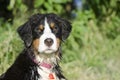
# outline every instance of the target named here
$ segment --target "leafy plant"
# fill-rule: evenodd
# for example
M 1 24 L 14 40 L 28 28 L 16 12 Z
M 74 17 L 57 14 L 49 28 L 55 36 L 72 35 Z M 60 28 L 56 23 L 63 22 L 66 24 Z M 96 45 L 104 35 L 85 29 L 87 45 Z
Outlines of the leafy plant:
M 117 0 L 105 0 L 107 1 L 96 0 L 94 1 L 88 0 L 90 8 L 89 10 L 79 10 L 81 11 L 76 10 L 72 11 L 76 14 L 77 17 L 71 20 L 72 26 L 72 31 L 68 40 L 63 43 L 62 45 L 63 55 L 63 59 L 61 63 L 64 73 L 68 79 L 69 80 L 119 80 L 120 78 L 120 74 L 119 70 L 120 64 L 119 58 L 120 54 L 119 55 L 120 49 L 120 26 L 119 28 L 120 23 L 120 19 L 118 14 L 119 12 Z M 13 25 L 8 22 L 4 22 L 1 18 L 0 23 L 0 74 L 1 74 L 7 70 L 8 68 L 14 61 L 17 56 L 23 48 L 23 46 L 22 42 L 18 36 L 16 30 L 19 26 L 25 22 L 30 15 L 38 12 L 42 13 L 46 13 L 53 12 L 58 14 L 59 15 L 63 14 L 65 12 L 63 7 L 62 4 L 64 4 L 72 0 L 29 0 L 34 2 L 33 4 L 33 8 L 29 7 L 24 1 L 25 0 L 11 0 L 11 2 L 8 8 L 13 10 L 14 17 L 13 21 Z

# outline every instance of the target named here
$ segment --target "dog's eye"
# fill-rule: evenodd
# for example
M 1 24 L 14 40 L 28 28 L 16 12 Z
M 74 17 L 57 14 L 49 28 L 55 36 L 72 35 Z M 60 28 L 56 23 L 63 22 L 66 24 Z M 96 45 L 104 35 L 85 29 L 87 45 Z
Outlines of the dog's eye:
M 43 31 L 38 27 L 36 29 L 35 27 L 35 32 L 39 33 Z
M 58 27 L 56 26 L 54 26 L 53 31 L 55 33 L 59 32 L 58 31 Z
M 43 25 L 38 25 L 40 26 L 36 27 L 35 32 L 38 32 L 39 33 L 43 31 L 44 27 Z

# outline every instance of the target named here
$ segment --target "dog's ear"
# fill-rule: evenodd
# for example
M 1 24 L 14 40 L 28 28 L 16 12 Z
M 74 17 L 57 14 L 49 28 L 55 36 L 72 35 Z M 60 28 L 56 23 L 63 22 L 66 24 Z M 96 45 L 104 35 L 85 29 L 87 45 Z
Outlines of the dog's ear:
M 62 39 L 63 41 L 67 39 L 71 31 L 72 27 L 70 22 L 64 19 L 61 20 L 62 33 Z
M 23 40 L 26 47 L 30 47 L 32 43 L 33 39 L 32 32 L 32 27 L 35 27 L 42 17 L 45 17 L 43 15 L 38 13 L 39 14 L 32 15 L 27 22 L 18 28 L 17 31 L 22 40 Z
M 27 22 L 18 28 L 17 31 L 22 40 L 23 40 L 26 47 L 30 47 L 31 46 L 33 37 L 32 38 L 32 33 L 30 21 Z

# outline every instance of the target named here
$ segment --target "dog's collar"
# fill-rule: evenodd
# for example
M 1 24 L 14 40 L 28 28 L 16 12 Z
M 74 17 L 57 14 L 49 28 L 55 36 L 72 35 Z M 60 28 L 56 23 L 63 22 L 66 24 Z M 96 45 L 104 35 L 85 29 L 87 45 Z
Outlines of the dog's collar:
M 41 62 L 41 63 L 29 54 L 28 53 L 29 58 L 36 64 L 40 67 L 45 67 L 43 68 L 51 69 L 53 65 L 45 62 Z
M 51 69 L 52 68 L 52 64 L 51 64 L 44 62 L 39 63 L 41 62 L 39 62 L 35 59 L 33 59 L 34 63 L 35 63 L 40 67 L 46 67 L 44 68 Z
M 52 65 L 44 62 L 41 63 L 37 61 L 37 60 L 32 58 L 29 56 L 35 64 L 36 64 L 40 67 L 44 67 L 48 69 L 51 69 L 52 67 Z M 55 80 L 55 78 L 53 74 L 54 73 L 49 73 L 48 78 L 49 76 L 49 80 Z
M 35 64 L 36 63 L 39 67 L 44 67 L 48 69 L 51 69 L 52 67 L 52 65 L 48 63 L 43 62 L 41 63 L 39 62 L 35 59 L 33 60 Z M 53 74 L 54 73 L 49 73 L 48 78 L 49 76 L 49 80 L 55 80 L 55 78 Z

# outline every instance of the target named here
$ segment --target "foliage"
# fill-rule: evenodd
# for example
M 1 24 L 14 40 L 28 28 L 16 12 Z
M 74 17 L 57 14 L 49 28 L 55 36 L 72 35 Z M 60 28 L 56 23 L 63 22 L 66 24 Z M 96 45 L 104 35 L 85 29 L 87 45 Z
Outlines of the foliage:
M 90 6 L 96 5 L 97 10 L 96 11 L 96 12 L 101 10 L 101 14 L 99 15 L 97 14 L 98 17 L 104 18 L 102 20 L 96 17 L 96 13 L 94 11 L 92 7 L 88 10 L 79 10 L 81 11 L 76 10 L 72 11 L 76 14 L 77 17 L 71 21 L 73 27 L 72 32 L 70 36 L 67 41 L 63 42 L 62 48 L 63 52 L 63 58 L 61 64 L 64 73 L 68 79 L 69 80 L 119 80 L 120 78 L 120 74 L 119 70 L 120 64 L 119 58 L 120 54 L 119 55 L 120 49 L 120 26 L 119 28 L 120 23 L 120 19 L 117 14 L 117 10 L 115 13 L 109 14 L 109 9 L 111 10 L 110 11 L 117 6 L 112 3 L 116 3 L 117 0 L 114 1 L 110 0 L 103 1 L 103 3 L 102 4 L 100 0 L 96 0 L 90 4 L 92 5 Z M 33 7 L 29 12 L 29 5 L 27 5 L 20 0 L 11 0 L 11 2 L 8 8 L 13 10 L 14 17 L 13 21 L 13 25 L 8 22 L 4 22 L 1 18 L 0 23 L 0 74 L 1 74 L 6 71 L 6 70 L 14 61 L 16 57 L 21 51 L 23 49 L 23 45 L 22 42 L 18 36 L 16 30 L 19 26 L 25 22 L 30 15 L 35 13 L 37 12 L 44 13 L 53 12 L 58 14 L 59 15 L 65 13 L 64 8 L 62 5 L 63 4 L 70 0 L 35 0 L 34 5 L 33 3 Z M 102 16 L 102 15 L 106 14 L 106 17 Z M 109 6 L 107 2 L 107 1 L 109 1 Z M 103 7 L 104 9 L 105 7 L 105 12 L 104 11 Z M 108 7 L 108 11 L 107 13 L 107 9 Z
M 29 9 L 30 12 L 31 10 L 32 12 L 32 14 L 40 12 L 38 13 L 51 13 L 49 12 L 60 14 L 58 15 L 63 14 L 65 13 L 65 9 L 64 11 L 65 7 L 62 5 L 67 4 L 65 3 L 72 1 L 70 0 L 29 0 L 25 1 L 21 0 L 11 0 L 10 2 L 10 6 L 9 4 L 8 9 L 13 10 L 13 13 L 15 17 L 16 15 L 19 16 L 17 15 L 21 16 L 23 15 L 19 13 L 23 13 L 31 14 L 31 13 L 27 13 Z M 30 3 L 32 4 L 29 4 Z
M 119 13 L 120 9 L 120 6 L 119 8 L 120 1 L 116 0 L 112 1 L 114 0 L 97 0 L 93 1 L 91 0 L 87 0 L 86 3 L 89 4 L 87 5 L 91 7 L 91 9 L 93 12 L 96 18 L 97 20 L 98 18 L 98 22 L 99 26 L 98 26 L 100 30 L 103 30 L 101 31 L 105 33 L 102 33 L 108 37 L 108 38 L 115 39 L 117 35 L 118 36 L 120 33 L 120 29 L 119 24 L 118 24 L 120 20 L 119 21 L 120 11 Z M 109 27 L 106 27 L 107 26 Z
M 111 0 L 96 0 L 94 1 L 90 0 L 86 0 L 86 2 L 88 5 L 89 6 L 90 6 L 94 13 L 96 17 L 100 19 L 105 19 L 107 16 L 111 16 L 113 14 L 119 15 L 120 17 L 120 12 L 119 11 L 120 9 L 119 4 L 120 6 L 120 1 L 118 0 L 113 0 L 115 1 Z

